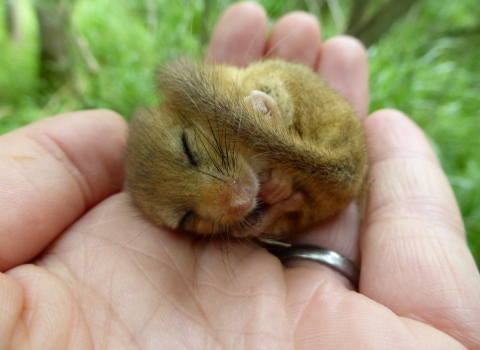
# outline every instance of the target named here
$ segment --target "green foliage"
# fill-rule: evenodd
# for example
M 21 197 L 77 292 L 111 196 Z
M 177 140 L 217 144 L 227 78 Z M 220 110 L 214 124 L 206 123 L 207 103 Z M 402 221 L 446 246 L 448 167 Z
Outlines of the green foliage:
M 453 28 L 465 28 L 477 25 L 480 12 L 475 1 L 469 0 L 459 4 L 441 3 L 428 1 L 402 23 L 397 26 L 376 46 L 369 50 L 370 60 L 372 100 L 370 109 L 391 108 L 400 109 L 410 116 L 426 131 L 440 158 L 443 167 L 446 171 L 460 205 L 467 231 L 469 244 L 480 267 L 480 156 L 478 152 L 480 148 L 480 139 L 477 135 L 480 131 L 480 100 L 479 96 L 480 68 L 478 61 L 480 54 L 480 47 L 475 44 L 480 39 L 480 35 L 448 37 Z
M 100 67 L 98 74 L 79 74 L 84 86 L 82 97 L 86 106 L 111 108 L 129 117 L 136 107 L 155 104 L 154 77 L 155 69 L 168 58 L 180 54 L 195 54 L 199 52 L 198 32 L 193 33 L 192 20 L 198 17 L 203 2 L 169 2 L 156 0 L 155 12 L 156 24 L 149 24 L 147 20 L 148 14 L 143 2 L 122 1 L 115 6 L 109 0 L 98 0 L 93 7 L 91 1 L 79 1 L 75 15 L 75 25 L 90 45 L 91 50 Z M 115 20 L 105 20 L 110 17 Z
M 157 102 L 154 77 L 156 68 L 167 59 L 180 55 L 202 56 L 202 49 L 199 38 L 203 29 L 210 32 L 219 15 L 230 4 L 230 0 L 210 0 L 211 10 L 207 17 L 204 0 L 76 0 L 72 23 L 72 46 L 75 58 L 74 80 L 51 95 L 45 96 L 38 95 L 38 41 L 37 26 L 31 6 L 26 0 L 20 0 L 22 8 L 23 41 L 18 45 L 9 42 L 4 23 L 4 7 L 0 6 L 0 134 L 52 114 L 87 108 L 110 108 L 129 118 L 138 106 L 151 106 Z M 462 35 L 463 28 L 479 27 L 480 10 L 476 0 L 464 0 L 460 2 L 440 2 L 433 0 L 424 0 L 403 21 L 399 21 L 379 43 L 369 49 L 371 81 L 371 110 L 388 107 L 400 109 L 413 118 L 427 133 L 437 151 L 459 201 L 467 230 L 470 245 L 480 265 L 480 143 L 479 96 L 480 58 L 479 34 Z M 320 1 L 306 0 L 283 2 L 276 0 L 262 0 L 262 4 L 273 21 L 284 13 L 297 9 L 309 10 L 322 18 L 324 36 L 331 36 L 343 30 L 351 1 L 328 1 L 320 8 Z M 331 6 L 338 6 L 336 15 L 332 16 Z M 378 7 L 380 0 L 372 2 Z
M 21 35 L 23 38 L 22 42 L 16 43 L 10 42 L 6 28 L 6 23 L 2 22 L 6 17 L 5 8 L 0 5 L 0 105 L 18 101 L 21 96 L 35 94 L 37 83 L 36 77 L 38 64 L 36 60 L 31 57 L 35 57 L 37 49 L 37 36 L 35 32 L 34 14 L 31 8 L 27 6 L 22 0 L 18 0 L 21 4 L 20 19 L 24 24 L 22 28 Z M 0 118 L 2 113 L 0 109 Z

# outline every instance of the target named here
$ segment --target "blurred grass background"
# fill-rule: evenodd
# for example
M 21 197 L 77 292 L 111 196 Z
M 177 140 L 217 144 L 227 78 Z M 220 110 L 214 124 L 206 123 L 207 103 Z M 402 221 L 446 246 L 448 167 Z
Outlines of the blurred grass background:
M 32 4 L 27 0 L 18 0 L 19 18 L 22 23 L 19 40 L 12 41 L 6 30 L 6 6 L 0 4 L 0 134 L 4 133 L 47 116 L 63 112 L 88 108 L 110 108 L 129 118 L 137 107 L 154 105 L 157 101 L 153 82 L 156 68 L 168 58 L 183 55 L 201 57 L 205 42 L 221 13 L 233 1 L 223 0 L 77 0 L 73 2 L 71 26 L 73 54 L 72 78 L 55 91 L 44 91 L 39 77 L 39 40 L 38 25 Z M 449 1 L 425 0 L 418 3 L 377 42 L 369 48 L 371 85 L 371 111 L 386 107 L 401 109 L 425 130 L 436 150 L 457 196 L 467 230 L 469 245 L 480 267 L 480 7 L 477 0 Z M 348 0 L 327 0 L 329 11 L 320 11 L 319 1 L 303 0 L 284 2 L 276 0 L 257 1 L 266 8 L 272 23 L 283 14 L 299 9 L 311 12 L 321 18 L 325 39 L 345 31 L 351 4 Z

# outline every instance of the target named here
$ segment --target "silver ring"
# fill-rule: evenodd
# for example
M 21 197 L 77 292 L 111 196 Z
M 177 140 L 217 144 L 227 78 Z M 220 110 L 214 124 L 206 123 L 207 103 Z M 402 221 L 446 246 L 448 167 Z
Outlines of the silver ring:
M 335 270 L 348 279 L 358 291 L 358 287 L 360 274 L 360 269 L 354 262 L 334 251 L 319 246 L 309 245 L 292 245 L 288 247 L 284 246 L 269 246 L 271 245 L 265 247 L 269 252 L 276 256 L 283 262 L 288 260 L 301 259 L 305 259 L 317 262 L 327 266 Z

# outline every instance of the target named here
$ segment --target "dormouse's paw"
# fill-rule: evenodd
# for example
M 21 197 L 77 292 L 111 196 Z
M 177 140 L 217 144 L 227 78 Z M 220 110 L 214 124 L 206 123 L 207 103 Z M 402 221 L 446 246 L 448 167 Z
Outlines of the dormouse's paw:
M 263 92 L 258 90 L 252 90 L 248 96 L 243 99 L 247 102 L 250 102 L 254 109 L 259 111 L 268 118 L 275 120 L 280 120 L 281 116 L 279 108 L 277 103 L 275 99 Z
M 270 204 L 274 204 L 278 202 L 282 201 L 288 198 L 292 195 L 292 178 L 284 172 L 278 169 L 273 169 L 268 172 L 264 172 L 259 174 L 260 186 L 260 197 L 264 203 Z
M 304 197 L 302 193 L 296 192 L 287 198 L 268 206 L 262 216 L 261 220 L 253 226 L 247 231 L 232 232 L 233 236 L 241 237 L 260 236 L 268 230 L 268 237 L 280 237 L 285 235 L 287 227 L 279 226 L 277 223 L 278 219 L 288 213 L 298 211 L 304 202 Z
M 304 197 L 302 193 L 298 192 L 296 192 L 286 199 L 277 203 L 276 205 L 272 207 L 276 211 L 278 212 L 278 216 L 284 215 L 288 213 L 298 211 L 303 203 L 304 201 Z
M 268 207 L 265 213 L 265 215 L 259 227 L 257 227 L 258 232 L 264 232 L 268 228 L 273 226 L 277 226 L 275 230 L 269 233 L 275 233 L 275 237 L 282 232 L 285 233 L 285 229 L 281 227 L 276 225 L 278 219 L 287 214 L 293 212 L 298 211 L 304 202 L 304 197 L 302 193 L 296 192 L 287 198 L 276 203 Z

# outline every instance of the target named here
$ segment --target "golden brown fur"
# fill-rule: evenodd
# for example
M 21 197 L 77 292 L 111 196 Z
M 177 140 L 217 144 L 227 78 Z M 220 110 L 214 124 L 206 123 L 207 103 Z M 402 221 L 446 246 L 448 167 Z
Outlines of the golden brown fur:
M 223 233 L 237 236 L 284 237 L 304 229 L 337 213 L 358 197 L 364 184 L 367 167 L 367 158 L 362 127 L 348 103 L 331 89 L 307 67 L 278 60 L 268 60 L 256 63 L 244 69 L 220 65 L 209 65 L 187 60 L 178 60 L 167 65 L 160 71 L 159 84 L 164 96 L 164 103 L 155 110 L 140 112 L 132 121 L 127 153 L 127 185 L 135 203 L 149 219 L 157 225 L 181 229 L 203 235 Z

